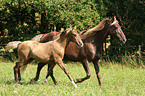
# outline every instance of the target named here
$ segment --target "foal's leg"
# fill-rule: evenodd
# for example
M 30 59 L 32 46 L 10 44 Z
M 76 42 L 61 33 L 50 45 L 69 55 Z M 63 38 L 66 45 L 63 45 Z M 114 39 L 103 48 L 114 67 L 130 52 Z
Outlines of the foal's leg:
M 38 63 L 37 71 L 36 74 L 35 78 L 34 78 L 29 82 L 32 83 L 36 82 L 39 78 L 40 73 L 41 69 L 45 66 L 43 65 L 47 65 L 44 63 Z
M 100 60 L 95 61 L 93 62 L 96 73 L 98 80 L 100 86 L 102 86 L 101 78 L 100 73 Z
M 68 70 L 66 69 L 62 61 L 62 59 L 59 59 L 57 62 L 60 67 L 65 73 L 67 75 L 71 82 L 75 87 L 76 89 L 77 87 L 77 86 L 70 75 L 69 74 Z
M 15 82 L 17 85 L 18 81 L 19 83 L 21 79 L 20 68 L 21 67 L 24 65 L 26 65 L 34 60 L 32 59 L 28 59 L 26 60 L 22 60 L 18 62 L 16 62 L 16 65 L 14 67 L 14 72 Z
M 89 79 L 91 75 L 89 67 L 89 63 L 87 59 L 84 59 L 82 62 L 84 68 L 86 73 L 86 77 L 78 79 L 73 80 L 77 83 L 83 82 L 84 80 Z
M 48 71 L 46 77 L 43 82 L 44 84 L 46 82 L 48 77 L 51 76 L 52 79 L 55 85 L 57 84 L 55 77 L 53 75 L 53 69 L 56 64 L 54 63 L 49 63 L 48 66 Z
M 13 69 L 14 69 L 14 71 L 15 83 L 18 84 L 21 79 L 20 70 L 20 68 L 23 64 L 24 63 L 16 62 L 16 64 Z

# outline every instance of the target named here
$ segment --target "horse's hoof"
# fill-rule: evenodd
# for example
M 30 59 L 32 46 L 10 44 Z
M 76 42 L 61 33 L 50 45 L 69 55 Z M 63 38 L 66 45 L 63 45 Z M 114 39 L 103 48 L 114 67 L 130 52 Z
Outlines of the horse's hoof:
M 53 84 L 58 85 L 58 83 L 56 82 Z
M 77 83 L 81 83 L 82 81 L 82 79 L 75 79 L 74 82 Z

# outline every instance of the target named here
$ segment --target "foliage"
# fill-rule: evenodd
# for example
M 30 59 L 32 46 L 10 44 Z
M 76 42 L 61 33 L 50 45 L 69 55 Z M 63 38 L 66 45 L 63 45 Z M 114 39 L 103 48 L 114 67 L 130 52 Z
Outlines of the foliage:
M 31 39 L 31 38 L 37 34 L 46 33 L 54 30 L 59 31 L 63 28 L 67 28 L 71 26 L 77 26 L 78 31 L 82 30 L 86 30 L 95 26 L 100 22 L 103 18 L 113 16 L 111 15 L 116 15 L 122 28 L 122 29 L 125 34 L 127 38 L 127 40 L 126 44 L 122 45 L 112 39 L 110 39 L 111 44 L 110 47 L 129 46 L 137 46 L 139 45 L 144 46 L 145 43 L 144 38 L 145 34 L 144 27 L 144 22 L 145 10 L 144 1 L 142 0 L 88 0 L 36 0 L 1 0 L 0 9 L 0 40 L 0 44 L 5 44 L 9 42 L 10 41 L 18 41 L 18 40 L 22 41 Z M 109 56 L 114 55 L 114 56 L 123 55 L 127 52 L 130 53 L 127 55 L 135 55 L 138 50 L 138 46 L 136 48 L 132 50 L 128 50 L 121 48 L 115 48 L 116 50 L 115 52 L 114 49 L 108 49 Z
M 44 33 L 54 30 L 56 26 L 56 31 L 62 30 L 60 29 L 63 28 L 67 28 L 71 26 L 77 26 L 79 30 L 82 30 L 90 28 L 98 24 L 99 21 L 100 23 L 100 15 L 96 8 L 97 8 L 96 4 L 95 4 L 92 2 L 83 1 L 79 2 L 72 0 L 69 1 L 69 2 L 66 0 L 59 0 L 55 2 L 53 2 L 53 0 L 46 1 L 42 1 L 36 0 L 35 1 L 31 0 L 30 1 L 26 0 L 13 0 L 10 2 L 6 2 L 1 9 L 0 13 L 1 15 L 0 20 L 1 30 L 0 28 L 1 33 L 0 34 L 2 37 L 0 41 L 3 43 L 7 43 L 8 41 L 21 40 L 27 40 L 31 38 L 35 35 L 37 34 Z

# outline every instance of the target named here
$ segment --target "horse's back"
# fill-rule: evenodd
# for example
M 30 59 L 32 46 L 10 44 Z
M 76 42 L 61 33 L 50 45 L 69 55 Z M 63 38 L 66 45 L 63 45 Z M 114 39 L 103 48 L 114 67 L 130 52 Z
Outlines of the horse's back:
M 54 36 L 58 35 L 60 33 L 58 32 L 54 31 L 49 33 L 43 35 L 43 36 L 40 40 L 40 42 L 47 42 L 53 40 Z

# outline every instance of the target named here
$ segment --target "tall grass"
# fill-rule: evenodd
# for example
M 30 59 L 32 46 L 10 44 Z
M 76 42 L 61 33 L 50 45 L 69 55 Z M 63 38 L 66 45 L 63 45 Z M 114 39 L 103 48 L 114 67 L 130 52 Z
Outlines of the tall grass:
M 58 85 L 54 85 L 50 77 L 49 77 L 47 82 L 45 83 L 47 84 L 42 84 L 43 79 L 46 75 L 47 67 L 45 67 L 42 69 L 39 81 L 33 84 L 29 84 L 29 82 L 35 75 L 37 65 L 33 65 L 36 63 L 30 64 L 24 73 L 22 73 L 22 84 L 14 84 L 14 79 L 13 72 L 14 62 L 2 61 L 0 63 L 1 67 L 0 68 L 0 95 L 3 96 L 25 96 L 23 95 L 30 96 L 40 96 L 49 95 L 54 96 L 52 95 L 63 96 L 113 96 L 123 96 L 121 95 L 129 96 L 133 96 L 131 95 L 138 96 L 144 96 L 145 94 L 145 86 L 144 88 L 145 82 L 145 77 L 144 72 L 145 74 L 145 69 L 141 68 L 132 68 L 118 64 L 110 62 L 106 62 L 102 61 L 100 69 L 101 69 L 101 76 L 103 85 L 101 88 L 98 84 L 98 83 L 93 66 L 93 64 L 90 64 L 91 78 L 81 83 L 78 83 L 78 88 L 75 89 L 73 85 L 72 85 L 67 77 L 61 69 L 56 65 L 54 69 L 54 76 L 55 76 L 58 83 Z M 74 78 L 80 78 L 85 76 L 86 74 L 81 64 L 76 62 L 69 62 L 65 64 L 65 65 L 69 72 L 73 79 Z
M 122 64 L 124 64 L 129 67 L 138 68 L 145 68 L 145 64 L 144 66 L 145 62 L 145 59 L 140 57 L 127 57 L 122 59 Z
M 106 60 L 105 61 L 115 64 L 116 64 L 116 63 L 120 65 L 129 67 L 134 68 L 145 68 L 145 58 L 144 57 L 134 56 L 127 56 L 125 57 L 121 56 L 123 57 L 118 57 L 114 59 L 115 58 L 106 58 L 102 61 Z M 104 65 L 104 64 L 103 63 L 103 65 Z

